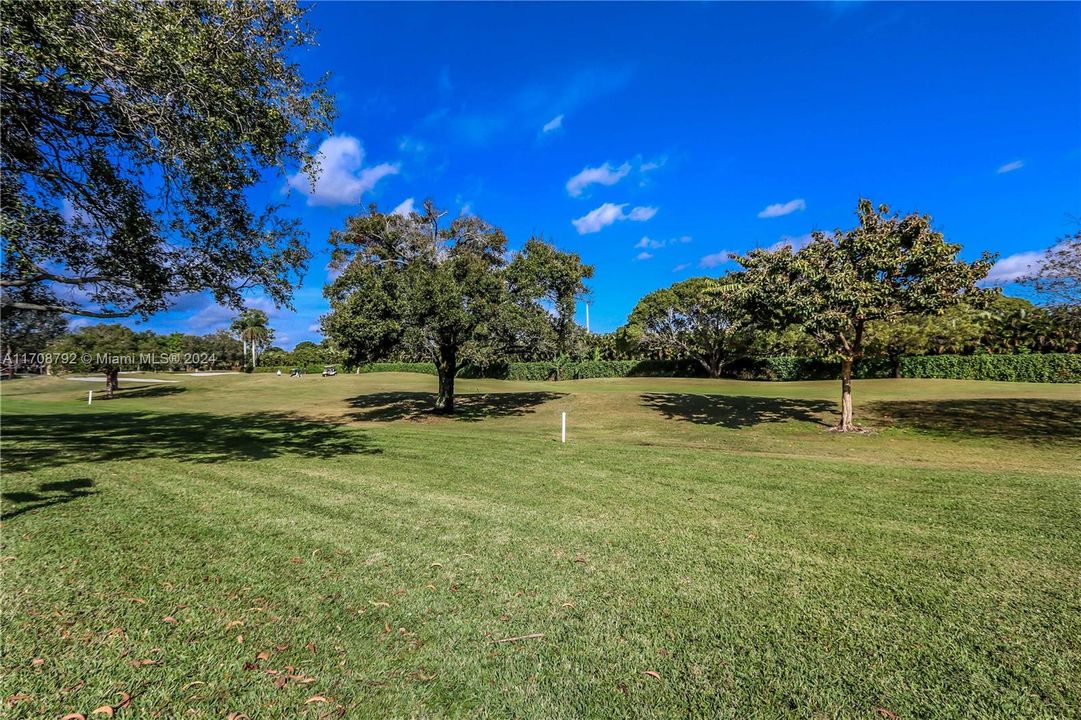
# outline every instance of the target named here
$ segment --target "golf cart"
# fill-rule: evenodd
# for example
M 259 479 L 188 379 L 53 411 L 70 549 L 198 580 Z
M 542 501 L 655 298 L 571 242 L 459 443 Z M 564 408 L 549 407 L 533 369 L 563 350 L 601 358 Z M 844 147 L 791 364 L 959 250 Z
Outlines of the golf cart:
M 299 377 L 303 375 L 303 370 L 300 368 L 293 368 L 290 372 L 290 377 Z
M 338 373 L 335 365 L 326 365 L 322 373 L 322 377 L 326 377 L 334 376 Z

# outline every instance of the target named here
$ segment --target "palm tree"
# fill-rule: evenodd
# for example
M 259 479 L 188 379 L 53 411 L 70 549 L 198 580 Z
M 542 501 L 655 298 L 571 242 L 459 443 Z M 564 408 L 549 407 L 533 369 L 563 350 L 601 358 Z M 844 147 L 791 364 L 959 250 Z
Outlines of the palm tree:
M 246 357 L 249 346 L 251 353 L 251 362 L 254 369 L 257 359 L 257 348 L 269 345 L 273 338 L 273 332 L 268 326 L 268 316 L 264 311 L 255 309 L 246 309 L 231 323 L 231 330 L 243 341 L 244 353 Z

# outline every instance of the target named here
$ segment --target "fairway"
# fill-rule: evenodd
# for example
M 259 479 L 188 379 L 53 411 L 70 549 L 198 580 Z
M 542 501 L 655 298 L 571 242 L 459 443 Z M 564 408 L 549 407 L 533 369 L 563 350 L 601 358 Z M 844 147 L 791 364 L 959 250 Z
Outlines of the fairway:
M 1081 709 L 1081 393 L 1079 386 L 933 380 L 855 381 L 856 419 L 876 433 L 827 433 L 836 417 L 838 382 L 771 383 L 654 378 L 537 382 L 458 380 L 458 416 L 431 416 L 434 376 L 389 374 L 289 377 L 271 375 L 147 376 L 175 383 L 124 381 L 115 399 L 85 403 L 93 384 L 48 377 L 7 381 L 3 384 L 3 665 L 0 686 L 8 718 L 55 718 L 120 704 L 116 717 L 162 718 L 473 717 L 505 718 L 1068 717 Z M 558 442 L 562 412 L 568 416 L 568 443 Z

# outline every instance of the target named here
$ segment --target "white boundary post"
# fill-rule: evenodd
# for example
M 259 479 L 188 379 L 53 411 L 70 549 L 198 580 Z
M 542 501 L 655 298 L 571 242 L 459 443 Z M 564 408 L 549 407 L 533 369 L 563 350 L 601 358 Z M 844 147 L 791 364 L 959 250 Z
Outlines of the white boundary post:
M 92 403 L 93 392 L 91 389 L 88 394 L 88 405 L 91 405 Z
M 562 412 L 562 419 L 561 438 L 561 442 L 566 444 L 566 412 Z

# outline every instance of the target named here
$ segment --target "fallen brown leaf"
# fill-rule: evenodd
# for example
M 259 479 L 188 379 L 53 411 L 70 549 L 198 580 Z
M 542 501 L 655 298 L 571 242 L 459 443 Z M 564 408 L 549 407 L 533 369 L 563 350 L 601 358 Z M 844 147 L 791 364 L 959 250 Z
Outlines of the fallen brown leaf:
M 142 598 L 138 597 L 132 597 L 127 599 L 133 603 L 141 604 L 145 604 L 146 600 Z
M 41 658 L 34 658 L 31 662 L 32 667 L 37 667 L 43 665 L 45 661 Z
M 225 630 L 229 630 L 234 627 L 241 626 L 244 624 L 242 620 L 235 620 L 228 622 L 225 626 Z
M 177 621 L 174 617 L 170 616 L 166 616 L 162 618 L 162 622 L 171 624 L 175 624 L 178 622 Z
M 306 700 L 304 704 L 317 703 L 315 702 L 321 703 L 325 703 L 329 702 L 325 697 L 318 695 L 313 695 Z
M 242 635 L 237 635 L 236 640 L 237 644 L 243 644 L 244 640 L 244 636 L 241 634 Z
M 317 651 L 315 644 L 313 642 L 310 642 L 306 643 L 305 648 L 311 652 L 312 653 L 316 655 Z
M 140 660 L 133 660 L 131 663 L 132 666 L 137 668 L 145 666 L 157 665 L 158 661 L 150 659 L 142 659 Z
M 889 720 L 897 720 L 898 716 L 893 712 L 885 708 L 879 707 L 874 711 L 880 716 L 888 719 Z
M 15 704 L 19 702 L 31 700 L 32 698 L 31 696 L 26 694 L 20 693 L 16 693 L 6 698 L 5 702 L 8 704 Z
M 77 713 L 69 713 L 61 718 L 61 720 L 86 720 L 85 714 Z
M 661 679 L 661 675 L 656 671 L 648 670 L 650 671 L 643 671 L 643 674 L 650 676 L 656 679 Z
M 106 705 L 98 708 L 92 711 L 90 715 L 104 715 L 108 717 L 113 717 L 114 713 L 114 709 L 110 705 Z
M 267 651 L 261 651 L 255 656 L 256 660 L 268 660 L 270 657 L 270 653 Z
M 132 698 L 130 694 L 122 692 L 117 694 L 121 697 L 121 701 L 116 705 L 116 709 L 122 709 L 130 705 Z

